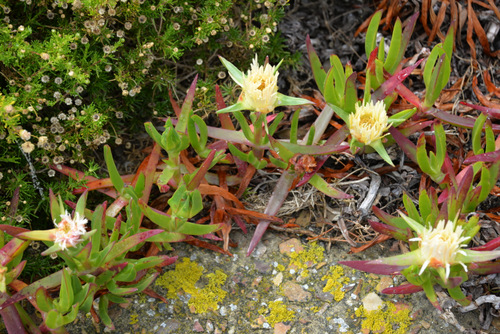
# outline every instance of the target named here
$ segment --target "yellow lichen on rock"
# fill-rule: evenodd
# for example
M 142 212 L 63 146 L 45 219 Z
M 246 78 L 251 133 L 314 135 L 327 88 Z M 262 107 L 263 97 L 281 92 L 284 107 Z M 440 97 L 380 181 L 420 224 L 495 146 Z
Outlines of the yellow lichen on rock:
M 344 298 L 345 293 L 342 289 L 343 285 L 349 282 L 350 280 L 348 277 L 344 276 L 344 270 L 341 266 L 335 265 L 337 266 L 331 266 L 328 274 L 323 276 L 321 280 L 324 281 L 328 281 L 323 289 L 323 292 L 329 292 L 334 296 L 334 300 L 338 302 Z
M 381 309 L 372 311 L 368 311 L 361 305 L 355 312 L 356 317 L 362 317 L 367 318 L 362 321 L 361 326 L 363 330 L 376 333 L 389 334 L 403 334 L 408 332 L 412 319 L 410 316 L 410 309 L 406 307 L 399 309 L 391 302 L 384 302 L 384 307 Z
M 211 309 L 213 310 L 217 309 L 218 303 L 222 301 L 227 295 L 227 291 L 223 290 L 221 287 L 225 282 L 228 276 L 221 271 L 218 270 L 214 273 L 208 274 L 207 277 L 209 281 L 205 288 L 198 290 L 196 294 L 193 294 L 191 299 L 189 300 L 188 305 L 194 308 L 195 313 L 204 313 Z
M 286 305 L 283 304 L 283 301 L 279 300 L 269 302 L 269 309 L 262 309 L 258 312 L 262 314 L 265 313 L 269 310 L 270 314 L 264 318 L 273 328 L 276 323 L 290 321 L 295 318 L 295 310 L 289 310 Z
M 183 291 L 191 296 L 188 302 L 189 308 L 195 313 L 204 313 L 208 311 L 217 309 L 218 305 L 225 297 L 228 293 L 221 288 L 225 283 L 227 278 L 226 274 L 218 270 L 214 273 L 207 274 L 208 283 L 202 289 L 195 286 L 202 276 L 203 272 L 203 267 L 187 258 L 183 258 L 182 261 L 177 262 L 174 270 L 167 271 L 156 280 L 155 285 L 162 286 L 168 290 L 167 297 L 173 299 L 178 298 L 178 292 Z
M 132 325 L 137 323 L 138 321 L 138 314 L 132 314 L 131 313 L 130 318 L 129 324 Z
M 308 268 L 311 266 L 320 262 L 324 259 L 324 248 L 319 245 L 315 242 L 313 242 L 306 246 L 305 246 L 304 250 L 297 252 L 291 252 L 289 255 L 291 259 L 290 263 L 290 267 L 296 268 L 298 270 L 302 269 L 301 276 L 304 277 L 308 277 L 309 273 Z

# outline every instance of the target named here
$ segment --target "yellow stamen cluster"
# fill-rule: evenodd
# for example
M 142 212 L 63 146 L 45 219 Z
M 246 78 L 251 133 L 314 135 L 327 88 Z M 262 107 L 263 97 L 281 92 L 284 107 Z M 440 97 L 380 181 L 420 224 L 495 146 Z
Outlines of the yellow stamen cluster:
M 351 135 L 359 142 L 368 145 L 377 140 L 383 137 L 383 133 L 391 126 L 388 123 L 388 117 L 385 110 L 385 106 L 383 101 L 379 101 L 375 104 L 371 101 L 360 105 L 356 103 L 355 112 L 349 115 L 349 127 Z
M 256 56 L 251 64 L 251 68 L 245 76 L 244 74 L 242 85 L 242 92 L 240 99 L 249 110 L 253 110 L 257 112 L 268 113 L 273 111 L 278 102 L 278 88 L 277 84 L 278 74 L 274 66 L 267 64 L 263 66 L 259 66 L 258 61 Z

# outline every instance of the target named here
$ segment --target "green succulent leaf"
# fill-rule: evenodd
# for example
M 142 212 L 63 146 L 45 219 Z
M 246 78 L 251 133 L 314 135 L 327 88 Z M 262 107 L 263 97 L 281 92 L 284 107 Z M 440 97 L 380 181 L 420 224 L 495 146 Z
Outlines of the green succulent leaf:
M 115 189 L 116 189 L 118 193 L 122 193 L 121 192 L 124 186 L 124 182 L 121 177 L 116 167 L 111 151 L 110 147 L 106 144 L 104 147 L 104 156 L 106 164 L 110 177 L 111 180 Z
M 278 106 L 295 106 L 299 105 L 312 104 L 312 102 L 306 99 L 288 96 L 280 93 L 277 93 L 278 99 Z
M 373 50 L 375 50 L 376 46 L 376 39 L 381 18 L 382 14 L 382 10 L 380 10 L 376 12 L 375 13 L 370 21 L 366 34 L 365 41 L 365 53 L 366 55 L 370 55 Z
M 352 197 L 352 196 L 345 193 L 332 187 L 322 178 L 317 174 L 314 174 L 310 179 L 308 182 L 309 183 L 314 187 L 323 193 L 331 197 L 336 198 L 348 198 Z
M 368 146 L 370 146 L 375 149 L 375 150 L 385 162 L 386 161 L 389 165 L 394 166 L 394 165 L 385 148 L 383 144 L 381 139 L 377 139 Z
M 100 297 L 99 304 L 99 316 L 105 326 L 110 329 L 114 329 L 114 326 L 108 312 L 109 300 L 107 295 L 103 295 Z
M 220 60 L 227 69 L 229 74 L 234 81 L 240 86 L 244 85 L 243 84 L 244 78 L 244 74 L 235 66 L 224 58 L 220 56 L 219 57 Z

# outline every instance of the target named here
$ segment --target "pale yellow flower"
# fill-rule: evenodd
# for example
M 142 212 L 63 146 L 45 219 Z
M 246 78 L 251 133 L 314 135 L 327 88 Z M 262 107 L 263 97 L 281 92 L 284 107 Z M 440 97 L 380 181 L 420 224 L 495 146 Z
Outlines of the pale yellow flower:
M 20 138 L 24 140 L 25 141 L 26 141 L 30 140 L 31 136 L 31 133 L 28 131 L 24 129 L 22 129 L 19 133 Z
M 26 153 L 28 154 L 32 152 L 33 151 L 35 147 L 34 144 L 28 141 L 25 141 L 21 146 L 22 150 Z
M 40 136 L 38 139 L 38 143 L 36 144 L 40 147 L 44 145 L 48 142 L 48 137 L 46 136 Z
M 257 112 L 268 113 L 273 111 L 278 104 L 278 88 L 277 84 L 278 76 L 278 72 L 275 66 L 272 66 L 268 63 L 263 66 L 259 66 L 257 56 L 256 56 L 253 61 L 250 69 L 246 75 L 243 75 L 243 79 L 241 83 L 242 91 L 239 101 L 243 103 L 247 109 L 256 111 Z
M 461 226 L 457 226 L 451 221 L 446 222 L 440 219 L 436 227 L 424 228 L 418 237 L 410 239 L 410 241 L 419 241 L 420 258 L 423 263 L 419 275 L 423 273 L 427 267 L 438 268 L 445 268 L 444 281 L 448 279 L 450 272 L 450 266 L 458 263 L 463 266 L 464 270 L 467 271 L 467 267 L 463 262 L 455 260 L 458 255 L 466 256 L 466 252 L 461 248 L 466 246 L 465 241 L 469 240 L 469 237 L 462 237 L 463 229 Z
M 382 138 L 384 133 L 390 126 L 388 123 L 389 119 L 385 110 L 385 105 L 383 101 L 379 101 L 375 104 L 371 101 L 360 105 L 361 104 L 356 104 L 354 113 L 349 114 L 349 127 L 351 135 L 359 142 L 366 145 L 369 145 L 375 141 Z

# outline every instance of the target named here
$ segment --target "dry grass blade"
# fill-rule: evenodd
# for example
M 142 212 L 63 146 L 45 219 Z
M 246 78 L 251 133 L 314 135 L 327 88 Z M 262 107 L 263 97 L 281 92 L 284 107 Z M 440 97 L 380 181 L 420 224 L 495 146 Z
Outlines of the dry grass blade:
M 444 0 L 446 1 L 442 1 L 441 6 L 439 10 L 437 17 L 432 9 L 430 12 L 430 19 L 433 26 L 430 34 L 429 35 L 428 44 L 430 45 L 434 39 L 436 35 L 437 34 L 441 40 L 444 40 L 444 36 L 440 29 L 441 26 L 444 21 L 445 16 L 447 7 L 448 5 L 448 1 Z
M 478 99 L 481 103 L 482 104 L 487 107 L 496 109 L 500 109 L 500 103 L 495 103 L 497 102 L 492 101 L 482 94 L 482 93 L 477 85 L 477 77 L 474 77 L 472 83 L 472 88 L 474 93 Z
M 422 0 L 422 8 L 421 15 L 420 19 L 424 29 L 427 35 L 429 35 L 431 34 L 431 30 L 428 25 L 427 23 L 429 8 L 431 8 L 431 0 Z
M 491 10 L 493 10 L 498 19 L 500 20 L 500 11 L 496 5 L 493 0 L 488 0 L 489 4 L 490 4 Z
M 468 0 L 468 5 L 467 9 L 468 21 L 467 34 L 466 39 L 471 51 L 471 56 L 473 60 L 476 60 L 476 47 L 474 42 L 472 38 L 473 30 L 473 21 L 472 17 L 473 13 L 472 2 L 471 0 Z M 476 64 L 473 65 L 477 66 Z
M 475 32 L 486 54 L 492 57 L 496 57 L 499 53 L 500 54 L 499 50 L 495 52 L 491 52 L 490 46 L 485 32 L 480 23 L 477 17 L 477 16 L 472 8 L 472 5 L 469 0 L 470 8 L 472 9 L 468 11 L 470 22 L 472 21 L 472 25 Z M 470 27 L 467 28 L 470 29 Z
M 489 93 L 493 94 L 497 97 L 500 98 L 500 87 L 498 87 L 491 81 L 491 77 L 489 72 L 487 71 L 489 70 L 485 70 L 484 72 L 483 70 L 483 76 L 485 84 L 486 87 L 489 92 Z
M 381 243 L 392 238 L 392 237 L 387 235 L 379 234 L 373 239 L 364 245 L 354 248 L 356 247 L 351 247 L 351 253 L 358 253 L 363 251 L 379 243 Z

